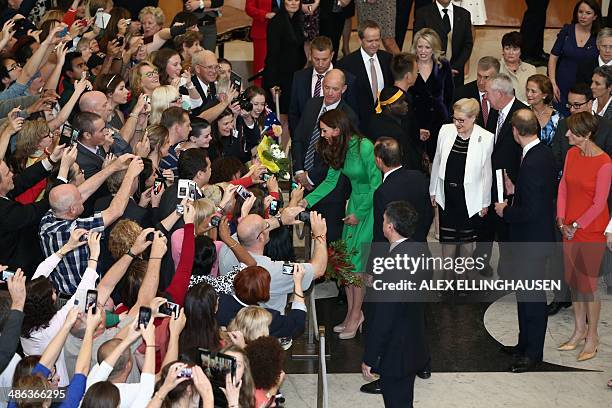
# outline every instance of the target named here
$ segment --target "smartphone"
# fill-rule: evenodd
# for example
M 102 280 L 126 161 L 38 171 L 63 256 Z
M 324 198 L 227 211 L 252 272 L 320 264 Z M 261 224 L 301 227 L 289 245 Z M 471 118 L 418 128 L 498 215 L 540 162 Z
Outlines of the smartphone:
M 241 198 L 244 200 L 245 200 L 252 195 L 251 194 L 247 189 L 240 185 L 239 185 L 237 189 L 236 190 L 236 194 Z
M 282 274 L 289 275 L 293 275 L 294 273 L 294 265 L 290 263 L 284 263 L 282 269 Z
M 298 188 L 299 186 L 299 184 L 294 181 L 292 181 L 291 184 L 291 190 L 294 190 Z
M 163 185 L 164 187 L 165 183 L 165 179 L 159 177 L 155 179 L 154 183 L 153 194 L 157 195 L 160 194 Z
M 262 178 L 263 181 L 266 182 L 270 179 L 271 176 L 272 178 L 272 175 L 268 173 L 263 173 Z
M 189 185 L 188 190 L 189 188 L 189 197 L 190 199 L 195 201 L 197 197 L 196 189 L 196 185 L 194 182 L 190 182 Z
M 158 312 L 173 317 L 174 319 L 178 319 L 180 313 L 180 309 L 178 304 L 171 302 L 168 301 L 167 303 L 163 304 L 160 306 Z
M 210 225 L 213 227 L 217 227 L 219 226 L 221 221 L 221 217 L 217 215 L 216 215 L 211 218 Z
M 87 313 L 89 309 L 91 309 L 93 314 L 97 312 L 96 308 L 98 296 L 98 291 L 96 290 L 88 290 L 86 295 L 86 299 L 85 310 Z
M 148 307 L 141 306 L 139 310 L 138 323 L 139 326 L 142 325 L 146 328 L 152 315 L 152 310 Z
M 180 204 L 177 204 L 176 207 L 176 212 L 181 215 L 185 214 L 184 213 L 184 206 Z
M 296 220 L 298 220 L 305 223 L 310 223 L 310 212 L 304 211 L 302 211 L 296 216 Z
M 191 378 L 192 376 L 192 368 L 190 367 L 186 367 L 179 372 L 178 375 L 179 378 Z
M 126 19 L 125 21 L 128 26 L 130 25 L 132 21 L 130 20 L 132 19 Z
M 179 179 L 178 183 L 177 194 L 177 198 L 181 199 L 185 198 L 189 196 L 190 188 L 189 183 L 190 185 L 190 180 Z
M 18 19 L 13 19 L 14 23 L 13 31 L 18 31 L 22 26 L 25 21 L 25 18 L 22 18 Z
M 15 273 L 14 271 L 4 270 L 1 274 L 0 280 L 7 282 L 9 278 L 15 275 Z
M 122 46 L 124 45 L 124 37 L 117 37 L 116 41 L 117 43 L 117 45 Z
M 146 241 L 148 241 L 152 242 L 154 239 L 155 235 L 155 231 L 151 231 L 153 232 L 148 233 L 146 237 Z
M 270 202 L 269 209 L 269 215 L 271 216 L 275 216 L 278 212 L 279 208 L 279 204 L 278 200 L 273 200 Z
M 231 71 L 230 76 L 230 80 L 236 90 L 239 92 L 241 91 L 242 82 L 242 78 L 237 74 L 233 71 Z
M 77 142 L 79 132 L 70 125 L 66 123 L 63 126 L 59 142 L 60 145 L 64 144 L 67 148 L 73 145 Z
M 236 380 L 236 371 L 237 365 L 236 358 L 230 355 L 221 353 L 216 353 L 204 348 L 199 348 L 202 369 L 209 379 L 214 387 L 225 387 L 226 380 L 225 380 L 227 373 L 230 373 L 232 381 L 234 384 Z

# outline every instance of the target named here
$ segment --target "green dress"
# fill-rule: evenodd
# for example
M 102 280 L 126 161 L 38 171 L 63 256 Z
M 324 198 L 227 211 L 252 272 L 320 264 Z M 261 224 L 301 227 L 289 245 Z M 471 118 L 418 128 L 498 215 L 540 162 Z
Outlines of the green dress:
M 372 142 L 365 138 L 361 140 L 354 135 L 349 142 L 349 146 L 343 167 L 337 171 L 330 167 L 325 179 L 318 187 L 305 197 L 309 206 L 313 206 L 330 193 L 335 188 L 341 172 L 350 180 L 352 189 L 346 210 L 346 215 L 353 214 L 360 222 L 356 225 L 344 225 L 342 238 L 346 243 L 349 250 L 357 251 L 351 259 L 355 266 L 355 272 L 364 272 L 362 268 L 362 253 L 365 245 L 371 244 L 373 237 L 373 196 L 376 189 L 381 185 L 382 179 L 380 171 L 375 165 L 374 148 Z

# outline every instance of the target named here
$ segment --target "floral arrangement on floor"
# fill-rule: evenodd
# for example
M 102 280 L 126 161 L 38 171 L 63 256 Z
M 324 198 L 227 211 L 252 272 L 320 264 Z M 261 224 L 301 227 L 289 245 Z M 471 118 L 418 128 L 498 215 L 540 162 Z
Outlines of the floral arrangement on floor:
M 290 163 L 284 152 L 278 143 L 275 143 L 273 139 L 269 136 L 264 136 L 257 148 L 257 152 L 259 160 L 268 170 L 271 173 L 275 174 L 279 180 L 290 180 Z
M 328 261 L 325 273 L 326 279 L 336 279 L 340 285 L 345 285 L 362 286 L 363 284 L 362 280 L 359 276 L 359 274 L 354 273 L 355 266 L 350 259 L 356 254 L 356 249 L 349 250 L 345 240 L 337 240 L 330 243 L 327 250 L 328 252 Z

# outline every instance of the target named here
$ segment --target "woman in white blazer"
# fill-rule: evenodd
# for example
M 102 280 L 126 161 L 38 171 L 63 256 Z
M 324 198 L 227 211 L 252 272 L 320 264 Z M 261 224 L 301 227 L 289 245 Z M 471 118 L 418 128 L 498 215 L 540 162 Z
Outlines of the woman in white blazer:
M 453 107 L 453 124 L 443 125 L 438 136 L 437 146 L 432 168 L 430 186 L 430 194 L 433 206 L 440 205 L 440 242 L 448 244 L 442 246 L 443 256 L 452 256 L 455 252 L 455 245 L 460 245 L 461 256 L 471 256 L 477 237 L 478 218 L 485 216 L 490 203 L 492 176 L 491 156 L 494 143 L 494 135 L 474 123 L 480 111 L 478 100 L 465 98 L 456 102 Z

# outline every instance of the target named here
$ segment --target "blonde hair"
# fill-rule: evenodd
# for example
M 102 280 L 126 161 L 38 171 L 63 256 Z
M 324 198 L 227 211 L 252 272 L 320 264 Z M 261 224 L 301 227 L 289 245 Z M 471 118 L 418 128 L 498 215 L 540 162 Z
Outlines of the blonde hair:
M 457 111 L 465 114 L 471 117 L 475 117 L 479 114 L 480 110 L 480 106 L 478 102 L 473 98 L 462 98 L 456 102 L 453 106 L 453 111 Z
M 229 324 L 227 330 L 230 331 L 240 331 L 242 332 L 247 343 L 263 336 L 269 336 L 269 326 L 272 321 L 272 314 L 261 306 L 248 306 L 241 309 Z
M 168 129 L 162 125 L 157 124 L 153 124 L 146 128 L 147 135 L 149 139 L 150 150 L 153 154 L 153 152 L 158 152 L 161 148 L 166 142 L 169 136 Z
M 45 120 L 43 119 L 39 119 L 32 121 L 25 121 L 22 128 L 19 132 L 16 141 L 16 149 L 13 157 L 16 162 L 26 161 L 28 157 L 35 153 L 38 149 L 38 145 L 43 138 L 49 134 L 50 130 Z
M 43 15 L 40 21 L 40 22 L 39 26 L 43 24 L 45 22 L 49 20 L 58 20 L 58 21 L 57 25 L 61 23 L 63 19 L 65 14 L 62 10 L 57 9 L 53 9 L 51 10 L 47 10 Z
M 210 200 L 206 198 L 202 198 L 197 200 L 193 203 L 195 211 L 195 218 L 194 222 L 195 230 L 197 231 L 207 218 L 215 212 L 215 204 Z
M 120 259 L 132 246 L 143 229 L 134 221 L 128 219 L 124 219 L 117 222 L 109 236 L 108 247 L 111 256 L 116 260 Z
M 216 184 L 208 185 L 201 189 L 203 197 L 213 202 L 216 206 L 220 204 L 222 197 L 224 189 L 224 185 L 226 185 L 229 183 L 220 183 Z
M 167 109 L 170 105 L 170 103 L 180 97 L 180 93 L 174 86 L 170 85 L 164 85 L 157 88 L 152 92 L 151 97 L 151 113 L 149 123 L 154 125 L 160 123 L 161 118 L 163 111 Z
M 138 16 L 138 20 L 142 21 L 143 17 L 148 14 L 152 15 L 159 26 L 163 26 L 165 22 L 165 16 L 163 10 L 158 7 L 149 6 L 142 8 Z
M 143 93 L 142 84 L 142 75 L 140 71 L 142 67 L 147 66 L 154 70 L 158 71 L 157 67 L 149 61 L 142 61 L 132 68 L 130 76 L 130 86 L 133 92 L 133 98 L 138 97 Z
M 418 40 L 422 39 L 428 43 L 432 49 L 433 53 L 432 58 L 435 63 L 440 64 L 441 54 L 442 56 L 441 45 L 441 41 L 439 35 L 433 30 L 429 28 L 423 28 L 417 32 L 414 36 L 413 42 L 410 51 L 411 53 L 416 54 L 417 52 L 417 46 Z

